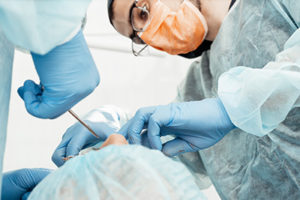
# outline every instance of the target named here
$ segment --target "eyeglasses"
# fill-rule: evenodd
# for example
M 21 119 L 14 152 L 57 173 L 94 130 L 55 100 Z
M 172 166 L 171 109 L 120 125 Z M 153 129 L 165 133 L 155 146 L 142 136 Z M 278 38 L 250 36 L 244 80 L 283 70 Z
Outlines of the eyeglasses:
M 135 0 L 134 5 L 130 14 L 130 22 L 133 30 L 132 45 L 132 51 L 133 55 L 138 56 L 146 49 L 148 45 L 144 43 L 144 41 L 136 34 L 139 32 L 144 32 L 145 28 L 146 28 L 150 21 L 150 15 L 146 5 L 141 6 L 137 5 L 139 4 L 139 0 Z M 140 45 L 143 45 L 143 47 L 138 49 L 139 44 Z

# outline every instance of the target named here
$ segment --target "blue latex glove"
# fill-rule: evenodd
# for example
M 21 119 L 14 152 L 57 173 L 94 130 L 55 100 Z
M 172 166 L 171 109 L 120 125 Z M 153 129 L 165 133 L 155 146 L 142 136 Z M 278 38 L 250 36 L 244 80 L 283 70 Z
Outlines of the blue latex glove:
M 45 55 L 40 55 L 32 53 L 32 57 L 38 74 L 40 79 L 40 84 L 39 85 L 30 80 L 25 81 L 24 85 L 18 89 L 19 96 L 24 100 L 27 111 L 34 116 L 41 118 L 56 118 L 71 108 L 77 103 L 91 93 L 96 88 L 99 83 L 99 75 L 95 64 L 85 41 L 82 31 L 80 31 L 73 39 L 66 43 L 57 47 Z
M 22 169 L 5 173 L 3 174 L 2 187 L 1 199 L 4 200 L 21 200 L 19 199 L 25 200 L 27 199 L 30 193 L 39 182 L 44 179 L 47 175 L 51 173 L 51 170 L 38 168 L 39 169 Z
M 99 138 L 95 137 L 89 130 L 80 123 L 76 123 L 67 129 L 62 138 L 61 142 L 56 149 L 52 156 L 52 161 L 59 167 L 63 165 L 65 161 L 62 159 L 64 158 L 78 155 L 81 150 L 92 146 L 102 141 L 106 140 L 107 137 L 113 133 L 116 133 L 119 129 L 107 122 L 93 122 L 88 120 L 84 120 L 86 124 L 88 124 L 99 137 Z
M 123 126 L 119 132 L 124 135 L 128 134 L 129 143 L 148 144 L 151 148 L 161 150 L 168 156 L 174 156 L 186 152 L 192 152 L 212 146 L 220 140 L 231 130 L 235 128 L 228 116 L 222 103 L 217 97 L 200 101 L 177 103 L 161 106 L 148 107 L 139 109 L 136 114 L 128 123 Z M 168 142 L 162 145 L 160 138 L 160 136 L 171 135 L 175 136 L 175 139 Z M 148 142 L 145 142 L 145 135 L 140 133 L 144 130 L 142 129 L 147 129 L 147 136 Z

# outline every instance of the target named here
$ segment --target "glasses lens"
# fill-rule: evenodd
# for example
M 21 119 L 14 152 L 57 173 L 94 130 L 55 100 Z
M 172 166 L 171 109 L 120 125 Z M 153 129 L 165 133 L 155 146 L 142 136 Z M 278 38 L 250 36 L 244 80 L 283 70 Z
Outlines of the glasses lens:
M 135 7 L 132 9 L 131 20 L 132 26 L 134 30 L 140 32 L 144 31 L 144 29 L 148 23 L 149 19 L 149 13 L 146 8 L 147 7 Z

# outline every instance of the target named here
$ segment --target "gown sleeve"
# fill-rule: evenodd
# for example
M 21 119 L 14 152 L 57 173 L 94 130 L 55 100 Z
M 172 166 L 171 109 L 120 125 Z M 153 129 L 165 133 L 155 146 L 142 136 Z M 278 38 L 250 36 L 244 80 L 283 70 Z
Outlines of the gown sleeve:
M 45 54 L 58 45 L 62 44 L 75 36 L 81 27 L 81 22 L 84 18 L 89 4 L 91 0 L 46 0 L 28 0 L 24 1 L 16 0 L 10 0 L 8 1 L 0 1 L 0 27 L 6 36 L 8 40 L 18 47 L 24 49 L 40 54 Z
M 218 94 L 226 109 L 233 123 L 239 128 L 249 133 L 259 136 L 263 136 L 267 134 L 277 127 L 286 117 L 288 115 L 289 111 L 296 107 L 300 107 L 300 30 L 298 28 L 285 44 L 284 50 L 277 55 L 275 61 L 268 63 L 263 69 L 255 69 L 242 66 L 233 68 L 220 76 L 218 84 Z M 298 13 L 298 20 L 300 18 Z
M 222 101 L 233 123 L 241 129 L 249 133 L 259 136 L 263 136 L 267 134 L 277 127 L 286 117 L 291 110 L 300 106 L 300 18 L 300 4 L 298 0 L 271 0 L 281 11 L 296 30 L 286 42 L 282 51 L 278 53 L 274 61 L 270 62 L 262 69 L 255 69 L 242 66 L 233 68 L 220 76 L 218 84 L 218 94 Z

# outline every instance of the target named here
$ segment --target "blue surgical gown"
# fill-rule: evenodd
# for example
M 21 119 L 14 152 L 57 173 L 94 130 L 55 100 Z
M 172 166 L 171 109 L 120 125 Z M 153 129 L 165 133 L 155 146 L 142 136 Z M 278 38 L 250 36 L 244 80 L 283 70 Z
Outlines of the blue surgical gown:
M 194 173 L 198 177 L 208 176 L 222 199 L 300 199 L 300 77 L 300 0 L 237 0 L 224 20 L 218 34 L 209 51 L 204 52 L 201 58 L 193 63 L 184 82 L 179 86 L 178 101 L 190 101 L 213 97 L 220 97 L 232 121 L 238 128 L 230 132 L 217 144 L 207 149 L 194 153 L 187 153 L 179 157 Z
M 86 13 L 90 0 L 53 0 L 49 1 L 43 0 L 27 0 L 25 1 L 13 0 L 7 1 L 0 1 L 0 187 L 1 189 L 2 169 L 5 145 L 8 114 L 10 94 L 12 69 L 14 50 L 15 46 L 37 53 L 42 54 L 46 53 L 56 46 L 65 42 L 72 38 L 80 29 L 82 20 Z

